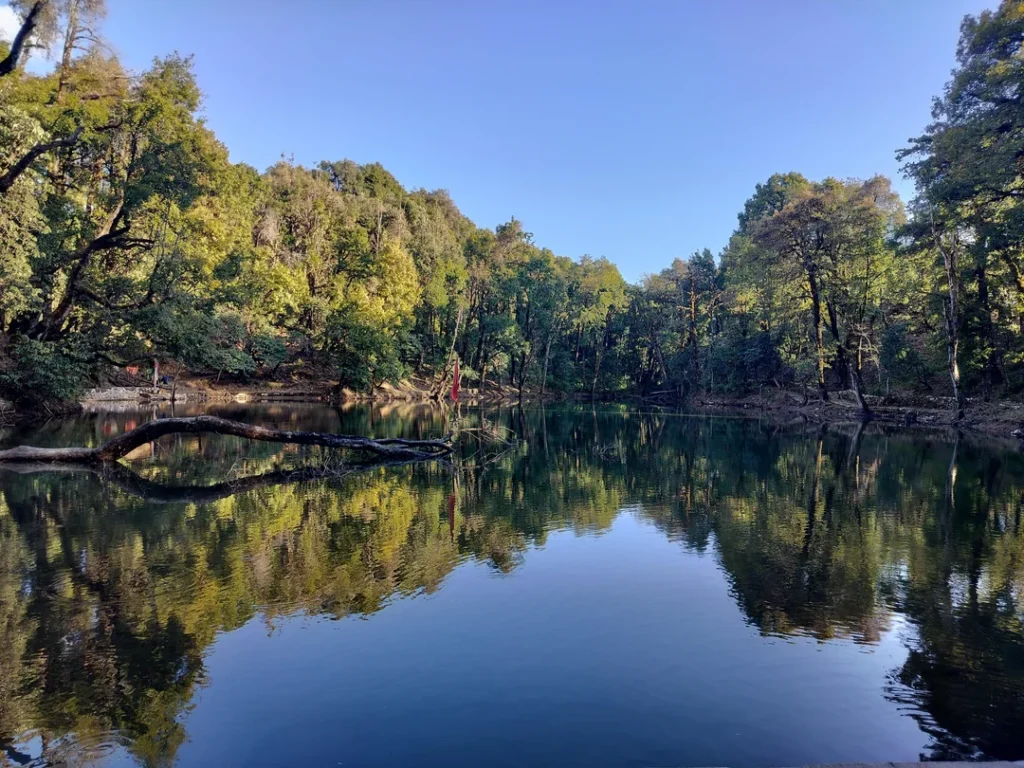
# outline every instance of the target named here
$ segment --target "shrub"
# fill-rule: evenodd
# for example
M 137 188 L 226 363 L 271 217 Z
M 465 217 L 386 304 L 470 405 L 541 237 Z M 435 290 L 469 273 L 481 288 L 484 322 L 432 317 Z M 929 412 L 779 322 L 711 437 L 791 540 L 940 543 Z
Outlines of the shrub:
M 887 328 L 882 337 L 879 353 L 879 361 L 884 376 L 889 378 L 891 382 L 902 386 L 918 389 L 924 387 L 928 376 L 928 370 L 920 354 L 908 337 L 906 325 L 902 323 L 896 323 Z
M 712 390 L 738 395 L 747 393 L 763 385 L 770 385 L 787 377 L 787 371 L 769 333 L 764 332 L 751 336 L 727 335 L 717 341 L 709 353 L 703 374 L 705 386 Z
M 9 349 L 9 360 L 0 370 L 0 389 L 6 398 L 18 404 L 32 406 L 50 402 L 65 402 L 77 399 L 89 385 L 89 366 L 76 357 L 73 352 L 54 343 L 28 339 L 18 339 Z

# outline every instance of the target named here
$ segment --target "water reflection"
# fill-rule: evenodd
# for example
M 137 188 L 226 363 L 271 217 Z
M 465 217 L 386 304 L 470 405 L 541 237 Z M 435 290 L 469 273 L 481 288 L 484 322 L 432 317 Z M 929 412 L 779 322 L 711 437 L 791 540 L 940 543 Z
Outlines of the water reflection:
M 683 417 L 675 414 L 565 408 L 462 413 L 463 425 L 497 424 L 520 441 L 495 461 L 485 461 L 472 445 L 464 446 L 460 472 L 436 464 L 316 475 L 323 453 L 219 437 L 173 436 L 141 452 L 126 470 L 115 474 L 0 471 L 0 735 L 9 739 L 1 764 L 76 759 L 119 751 L 146 765 L 169 764 L 187 738 L 184 714 L 207 679 L 203 655 L 220 632 L 301 612 L 338 617 L 375 614 L 397 597 L 433 593 L 465 559 L 511 574 L 556 530 L 602 534 L 627 507 L 689 552 L 714 554 L 745 617 L 764 637 L 805 637 L 873 646 L 898 624 L 907 660 L 891 670 L 884 694 L 928 734 L 927 758 L 1024 758 L 1024 533 L 1021 522 L 1024 464 L 1020 455 L 960 440 L 866 430 L 783 427 L 751 421 Z M 287 406 L 219 408 L 216 415 L 296 428 L 390 436 L 430 437 L 444 431 L 447 415 L 431 408 L 407 406 L 339 409 Z M 4 438 L 41 444 L 95 444 L 160 413 L 153 411 L 93 414 Z

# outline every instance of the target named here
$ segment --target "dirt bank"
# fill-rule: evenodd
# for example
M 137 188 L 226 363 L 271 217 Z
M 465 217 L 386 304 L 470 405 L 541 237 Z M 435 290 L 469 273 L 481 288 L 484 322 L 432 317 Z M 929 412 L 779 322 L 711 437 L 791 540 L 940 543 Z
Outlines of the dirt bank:
M 397 385 L 386 383 L 370 392 L 361 393 L 345 388 L 340 389 L 328 382 L 295 382 L 255 381 L 242 383 L 183 377 L 173 384 L 161 384 L 156 387 L 132 385 L 110 385 L 91 389 L 79 400 L 83 406 L 91 407 L 120 403 L 144 404 L 166 402 L 186 403 L 251 402 L 326 402 L 331 403 L 360 402 L 429 402 L 437 400 L 435 382 L 429 378 L 415 377 L 404 380 Z M 491 384 L 482 392 L 473 388 L 461 388 L 458 401 L 471 405 L 481 404 L 496 405 L 517 403 L 520 399 L 518 389 Z M 524 402 L 536 400 L 537 393 L 532 390 L 524 391 Z M 448 402 L 450 396 L 446 388 L 439 398 Z
M 79 404 L 90 410 L 163 403 L 332 403 L 426 403 L 436 401 L 437 381 L 426 377 L 411 377 L 397 385 L 385 384 L 370 394 L 339 388 L 331 382 L 311 380 L 235 382 L 198 377 L 179 376 L 171 383 L 153 387 L 140 380 L 111 384 L 89 390 Z M 778 420 L 797 419 L 826 424 L 856 423 L 862 419 L 851 392 L 830 393 L 830 400 L 822 403 L 814 394 L 789 390 L 768 389 L 740 398 L 698 392 L 682 402 L 675 398 L 608 395 L 605 402 L 631 402 L 640 407 L 659 406 L 725 415 L 770 415 Z M 980 398 L 968 399 L 965 420 L 955 421 L 951 398 L 920 395 L 894 395 L 885 397 L 867 396 L 871 421 L 894 426 L 952 429 L 1009 439 L 1024 428 L 1024 404 L 1013 401 L 986 401 Z M 482 394 L 474 388 L 462 388 L 459 399 L 462 405 L 511 406 L 519 403 L 519 389 L 490 383 Z M 17 413 L 10 405 L 0 402 L 0 422 L 44 420 L 69 414 L 67 410 Z M 541 402 L 538 390 L 527 388 L 522 401 L 529 406 Z M 588 402 L 586 397 L 576 396 L 568 399 Z M 440 398 L 450 403 L 447 389 Z M 561 399 L 547 394 L 545 401 Z
M 869 420 L 901 426 L 945 428 L 976 432 L 1006 438 L 1011 437 L 1016 430 L 1024 430 L 1024 404 L 1011 401 L 987 402 L 981 399 L 968 399 L 965 419 L 956 421 L 951 398 L 914 395 L 893 396 L 884 397 L 870 396 L 866 398 L 870 409 Z M 715 413 L 740 413 L 762 412 L 823 423 L 845 423 L 861 421 L 866 417 L 858 410 L 852 393 L 830 393 L 830 401 L 822 402 L 814 397 L 790 391 L 766 390 L 759 394 L 736 398 L 699 394 L 690 400 L 691 406 L 701 411 Z

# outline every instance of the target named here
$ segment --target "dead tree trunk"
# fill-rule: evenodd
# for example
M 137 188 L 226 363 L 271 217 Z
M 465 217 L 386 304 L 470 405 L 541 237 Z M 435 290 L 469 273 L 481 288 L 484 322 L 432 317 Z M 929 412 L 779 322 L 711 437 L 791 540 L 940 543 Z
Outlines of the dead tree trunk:
M 862 388 L 861 375 L 854 362 L 851 359 L 848 363 L 848 368 L 851 387 L 852 388 L 856 399 L 858 410 L 862 419 L 868 419 L 871 415 L 871 411 L 862 392 Z
M 450 371 L 461 324 L 464 310 L 460 307 L 457 314 L 453 336 L 445 365 L 435 385 L 433 394 L 434 400 L 441 400 L 443 395 Z
M 261 441 L 303 445 L 315 445 L 361 451 L 385 458 L 426 460 L 448 455 L 453 449 L 450 439 L 430 440 L 409 440 L 398 438 L 373 439 L 359 436 L 350 436 L 327 433 L 278 430 L 205 415 L 193 417 L 158 419 L 121 435 L 96 448 L 43 448 L 22 446 L 0 451 L 0 462 L 53 462 L 99 464 L 118 461 L 136 448 L 170 434 L 188 433 L 192 434 L 209 433 L 228 435 Z
M 698 309 L 697 302 L 697 294 L 695 290 L 694 280 L 691 272 L 688 282 L 689 286 L 689 315 L 688 344 L 692 346 L 694 380 L 699 384 L 701 379 L 699 345 L 698 341 L 697 322 Z M 668 378 L 660 348 L 658 350 L 659 362 L 665 372 L 666 382 Z
M 959 421 L 965 418 L 965 401 L 960 385 L 960 375 L 958 363 L 959 349 L 959 315 L 958 300 L 960 292 L 960 281 L 957 244 L 955 233 L 951 245 L 947 247 L 943 245 L 942 236 L 937 228 L 932 214 L 931 227 L 936 246 L 942 255 L 947 279 L 948 293 L 948 302 L 944 302 L 944 316 L 947 333 L 947 347 L 948 367 L 955 403 L 955 420 Z
M 11 45 L 9 53 L 0 63 L 0 76 L 8 75 L 18 69 L 23 55 L 30 42 L 32 36 L 39 21 L 39 17 L 47 4 L 47 0 L 37 0 L 28 11 Z

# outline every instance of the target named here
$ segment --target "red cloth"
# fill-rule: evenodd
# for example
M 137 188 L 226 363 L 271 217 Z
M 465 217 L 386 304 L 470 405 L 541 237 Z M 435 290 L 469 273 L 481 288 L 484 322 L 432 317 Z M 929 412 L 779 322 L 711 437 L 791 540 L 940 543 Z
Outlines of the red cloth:
M 451 397 L 453 401 L 458 401 L 459 390 L 460 386 L 460 371 L 458 358 L 456 358 L 454 368 L 454 378 L 451 393 Z

